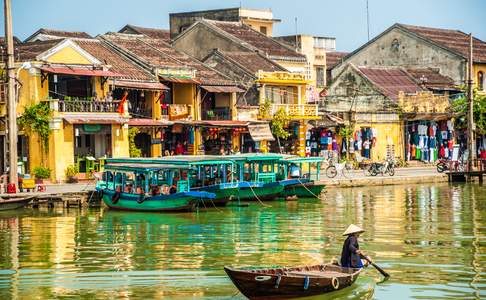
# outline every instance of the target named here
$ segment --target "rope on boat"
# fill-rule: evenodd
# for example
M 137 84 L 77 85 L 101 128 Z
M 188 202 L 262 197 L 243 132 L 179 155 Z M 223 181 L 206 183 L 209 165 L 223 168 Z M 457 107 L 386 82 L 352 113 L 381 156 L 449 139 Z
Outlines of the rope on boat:
M 310 282 L 310 280 L 309 276 L 305 276 L 304 283 L 304 290 L 307 290 L 309 286 Z
M 306 186 L 305 185 L 300 179 L 297 179 L 300 184 L 312 195 L 318 199 L 320 199 L 320 196 L 315 194 L 316 193 L 314 193 Z
M 277 290 L 279 287 L 280 282 L 281 280 L 281 276 L 282 278 L 281 274 L 278 274 L 278 276 L 276 280 L 275 287 Z
M 248 185 L 250 188 L 255 197 L 259 202 L 262 206 L 266 207 L 270 207 L 270 205 L 267 205 L 262 202 L 254 191 L 250 183 Z
M 336 291 L 339 287 L 339 280 L 335 277 L 333 277 L 331 281 L 333 287 Z
M 222 212 L 222 210 L 218 208 L 215 204 L 212 199 L 209 199 L 211 202 L 213 206 L 218 212 Z

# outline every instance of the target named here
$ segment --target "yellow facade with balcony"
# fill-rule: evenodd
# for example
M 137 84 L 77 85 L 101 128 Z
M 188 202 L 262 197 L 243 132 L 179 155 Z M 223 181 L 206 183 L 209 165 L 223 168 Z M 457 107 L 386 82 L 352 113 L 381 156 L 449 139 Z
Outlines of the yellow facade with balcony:
M 128 127 L 124 121 L 128 121 L 128 113 L 127 109 L 123 114 L 117 112 L 118 105 L 110 103 L 112 108 L 110 112 L 104 112 L 100 107 L 107 107 L 103 100 L 109 91 L 108 82 L 103 76 L 86 76 L 68 75 L 56 72 L 69 65 L 72 70 L 85 70 L 96 65 L 95 59 L 86 53 L 70 40 L 65 40 L 31 60 L 22 62 L 16 64 L 18 79 L 21 84 L 18 97 L 17 115 L 21 116 L 26 108 L 42 102 L 46 103 L 51 107 L 50 133 L 47 150 L 42 147 L 38 135 L 34 133 L 22 132 L 19 138 L 22 147 L 29 150 L 24 153 L 19 153 L 19 160 L 26 165 L 21 171 L 32 173 L 33 169 L 38 166 L 48 167 L 51 171 L 51 181 L 58 182 L 65 180 L 65 172 L 67 167 L 78 163 L 75 152 L 80 143 L 105 143 L 105 154 L 114 157 L 124 157 L 129 156 Z M 60 93 L 52 90 L 54 86 L 53 81 L 61 82 L 64 76 L 71 78 L 84 78 L 86 82 L 89 82 L 93 93 L 98 98 L 84 101 L 70 98 Z M 103 137 L 94 135 L 89 142 L 87 137 L 80 134 L 84 125 L 90 125 L 92 130 L 98 125 L 95 120 L 99 120 L 106 128 Z M 85 162 L 88 168 L 96 168 L 96 163 Z M 99 70 L 107 70 L 105 66 L 98 65 Z M 115 122 L 111 121 L 114 116 L 119 119 Z
M 299 124 L 298 136 L 299 144 L 295 154 L 305 156 L 305 140 L 306 124 L 308 120 L 315 120 L 319 119 L 318 104 L 306 104 L 306 87 L 312 82 L 306 79 L 305 75 L 301 73 L 279 72 L 261 72 L 260 70 L 257 74 L 256 84 L 260 86 L 259 93 L 260 112 L 259 119 L 271 119 L 273 115 L 279 111 L 284 111 L 291 121 L 298 122 Z

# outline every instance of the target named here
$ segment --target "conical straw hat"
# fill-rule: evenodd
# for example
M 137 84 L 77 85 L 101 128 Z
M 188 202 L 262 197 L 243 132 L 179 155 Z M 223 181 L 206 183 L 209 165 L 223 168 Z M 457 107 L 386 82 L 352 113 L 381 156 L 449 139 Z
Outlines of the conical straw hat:
M 346 230 L 343 234 L 343 236 L 349 235 L 355 233 L 361 233 L 365 231 L 365 230 L 356 225 L 352 224 L 346 229 Z

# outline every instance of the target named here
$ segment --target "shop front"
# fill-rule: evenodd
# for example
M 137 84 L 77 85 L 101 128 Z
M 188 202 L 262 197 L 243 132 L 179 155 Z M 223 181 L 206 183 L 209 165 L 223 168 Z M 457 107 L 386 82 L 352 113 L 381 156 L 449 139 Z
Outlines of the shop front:
M 454 131 L 454 123 L 447 114 L 436 115 L 408 117 L 405 123 L 405 156 L 407 161 L 420 161 L 428 163 L 433 163 L 439 159 L 451 159 L 452 153 L 456 138 Z M 459 143 L 460 143 L 461 136 L 457 136 Z

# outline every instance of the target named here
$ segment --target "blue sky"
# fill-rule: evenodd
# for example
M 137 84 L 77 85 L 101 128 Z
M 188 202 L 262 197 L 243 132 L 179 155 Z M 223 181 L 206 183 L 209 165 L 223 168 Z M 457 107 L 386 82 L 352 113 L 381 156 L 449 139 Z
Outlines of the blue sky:
M 175 0 L 169 1 L 159 0 L 13 0 L 13 19 L 14 33 L 22 40 L 41 27 L 64 30 L 85 31 L 92 35 L 119 30 L 126 23 L 149 27 L 168 28 L 168 13 L 197 10 L 223 8 L 240 6 L 254 8 L 272 8 L 275 17 L 283 20 L 275 28 L 275 35 L 295 34 L 295 18 L 297 18 L 297 26 L 299 33 L 337 37 L 337 50 L 352 51 L 367 41 L 366 20 L 366 0 L 269 0 L 265 1 L 247 0 Z M 486 0 L 369 0 L 371 37 L 375 36 L 394 23 L 401 23 L 462 30 L 486 41 Z

